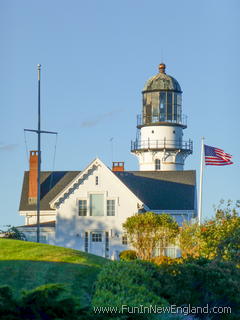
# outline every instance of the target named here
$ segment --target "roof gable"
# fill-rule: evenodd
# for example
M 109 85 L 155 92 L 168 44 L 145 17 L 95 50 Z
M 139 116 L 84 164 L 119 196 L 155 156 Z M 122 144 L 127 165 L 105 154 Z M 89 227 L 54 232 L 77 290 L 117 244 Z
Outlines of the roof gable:
M 129 189 L 127 185 L 113 173 L 111 169 L 110 169 L 98 158 L 97 158 L 89 164 L 86 169 L 82 171 L 64 188 L 55 198 L 51 200 L 50 205 L 53 209 L 53 207 L 57 207 L 67 199 L 80 185 L 84 183 L 84 182 L 99 166 L 105 168 L 115 180 L 119 183 L 130 192 L 139 203 L 140 204 L 141 202 L 135 193 L 130 189 Z

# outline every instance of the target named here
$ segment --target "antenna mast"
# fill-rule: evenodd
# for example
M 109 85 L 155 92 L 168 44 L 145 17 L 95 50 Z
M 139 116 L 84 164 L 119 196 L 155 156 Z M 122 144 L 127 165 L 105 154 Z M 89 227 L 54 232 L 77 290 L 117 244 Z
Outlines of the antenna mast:
M 42 131 L 41 128 L 41 114 L 40 95 L 40 90 L 41 70 L 41 66 L 42 65 L 38 64 L 38 112 L 38 128 L 37 130 L 29 129 L 24 129 L 24 131 L 34 132 L 37 133 L 38 137 L 38 167 L 37 186 L 37 241 L 39 244 L 40 240 L 40 209 L 41 191 L 41 182 L 40 178 L 41 170 L 41 133 L 57 134 L 57 132 L 46 131 Z

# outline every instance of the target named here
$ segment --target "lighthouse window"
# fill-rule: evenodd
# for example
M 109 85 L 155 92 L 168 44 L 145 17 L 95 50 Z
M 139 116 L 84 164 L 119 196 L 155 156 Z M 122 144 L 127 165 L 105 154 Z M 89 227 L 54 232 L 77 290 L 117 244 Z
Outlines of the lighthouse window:
M 164 92 L 160 92 L 160 121 L 165 121 L 166 117 L 165 118 L 166 112 L 166 93 Z
M 172 120 L 172 94 L 173 93 L 169 92 L 167 94 L 167 120 Z
M 159 120 L 159 94 L 156 92 L 152 92 L 151 94 L 152 110 L 152 121 L 154 122 L 158 122 Z
M 178 112 L 177 103 L 177 93 L 174 93 L 174 102 L 173 115 L 174 121 L 178 121 L 178 117 L 177 116 Z
M 146 123 L 151 123 L 151 113 L 152 109 L 151 111 L 151 105 L 149 104 L 150 105 L 146 105 Z
M 160 170 L 160 159 L 156 159 L 155 162 L 155 170 Z
M 182 110 L 181 112 L 182 99 L 181 94 L 177 94 L 177 121 L 180 122 L 181 122 L 181 118 L 182 116 L 181 114 Z

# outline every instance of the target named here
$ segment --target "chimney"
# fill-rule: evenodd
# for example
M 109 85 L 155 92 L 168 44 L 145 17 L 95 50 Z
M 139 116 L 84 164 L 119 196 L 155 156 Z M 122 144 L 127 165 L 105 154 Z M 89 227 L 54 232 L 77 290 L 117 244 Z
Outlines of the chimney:
M 31 204 L 36 204 L 37 202 L 37 194 L 38 188 L 37 184 L 38 172 L 38 151 L 30 151 L 30 161 L 29 166 L 30 164 L 29 173 L 29 184 L 28 199 L 28 203 Z
M 124 162 L 112 162 L 112 171 L 115 172 L 124 171 Z

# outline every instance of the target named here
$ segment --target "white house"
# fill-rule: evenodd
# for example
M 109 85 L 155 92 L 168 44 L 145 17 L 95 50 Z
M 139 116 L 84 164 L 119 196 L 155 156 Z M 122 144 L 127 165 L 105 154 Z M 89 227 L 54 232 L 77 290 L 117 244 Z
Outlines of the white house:
M 141 171 L 124 171 L 124 163 L 113 163 L 113 167 L 109 168 L 98 158 L 94 160 L 82 171 L 41 172 L 41 192 L 40 211 L 41 233 L 40 240 L 43 242 L 76 249 L 109 258 L 116 257 L 120 251 L 128 249 L 129 245 L 122 226 L 127 218 L 138 212 L 152 211 L 160 214 L 164 212 L 173 215 L 180 225 L 183 220 L 190 220 L 196 216 L 196 171 L 184 171 L 183 167 L 186 156 L 192 153 L 192 142 L 184 142 L 182 130 L 186 127 L 186 122 L 182 121 L 181 100 L 181 88 L 175 79 L 165 74 L 165 65 L 161 64 L 159 74 L 148 81 L 143 92 L 144 97 L 142 119 L 138 124 L 138 137 L 136 141 L 132 142 L 131 151 L 138 156 Z M 26 234 L 29 240 L 36 241 L 37 160 L 39 156 L 35 150 L 30 152 L 30 170 L 25 172 L 21 197 L 19 213 L 25 217 L 25 225 L 17 228 Z M 167 255 L 177 256 L 176 248 L 168 248 Z

